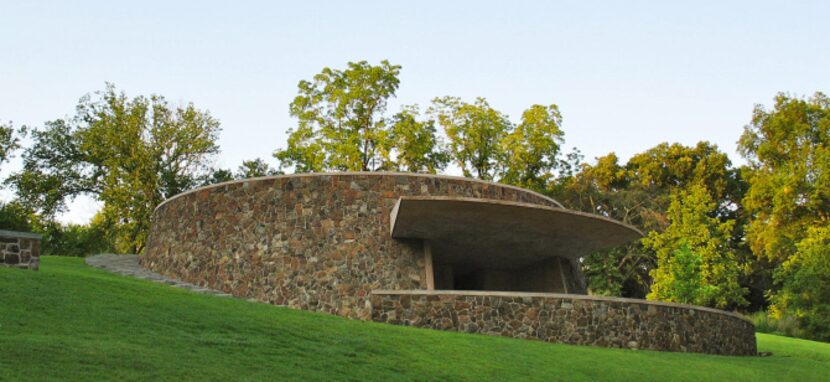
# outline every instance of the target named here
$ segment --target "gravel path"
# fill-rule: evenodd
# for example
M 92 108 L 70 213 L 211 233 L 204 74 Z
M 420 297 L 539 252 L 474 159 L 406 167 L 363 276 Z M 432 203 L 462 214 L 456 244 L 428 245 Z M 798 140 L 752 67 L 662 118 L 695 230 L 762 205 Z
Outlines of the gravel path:
M 130 276 L 138 278 L 166 284 L 176 287 L 193 291 L 197 293 L 208 294 L 226 297 L 232 297 L 231 295 L 217 290 L 206 288 L 164 276 L 146 269 L 139 264 L 137 255 L 125 255 L 103 254 L 87 257 L 85 260 L 88 265 L 122 275 Z

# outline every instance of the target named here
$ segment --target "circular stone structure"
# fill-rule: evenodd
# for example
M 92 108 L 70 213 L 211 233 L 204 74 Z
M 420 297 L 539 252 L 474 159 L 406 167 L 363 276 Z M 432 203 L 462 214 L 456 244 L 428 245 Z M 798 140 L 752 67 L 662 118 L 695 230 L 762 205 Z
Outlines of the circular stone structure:
M 365 320 L 570 343 L 726 354 L 755 354 L 753 325 L 736 314 L 690 306 L 588 296 L 578 259 L 597 250 L 618 246 L 643 235 L 633 227 L 600 216 L 567 210 L 558 202 L 541 194 L 515 187 L 458 177 L 400 173 L 357 172 L 286 175 L 233 181 L 191 190 L 169 199 L 155 209 L 146 249 L 139 262 L 146 268 L 186 282 L 269 303 Z

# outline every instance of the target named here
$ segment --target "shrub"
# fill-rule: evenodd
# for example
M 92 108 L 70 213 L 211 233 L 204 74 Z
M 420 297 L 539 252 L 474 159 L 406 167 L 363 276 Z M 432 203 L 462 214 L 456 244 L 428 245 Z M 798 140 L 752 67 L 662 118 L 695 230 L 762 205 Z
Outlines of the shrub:
M 750 317 L 755 326 L 757 332 L 773 334 L 794 337 L 802 337 L 803 333 L 799 328 L 798 321 L 794 318 L 790 316 L 785 316 L 780 319 L 773 317 L 765 311 L 760 311 L 755 313 Z

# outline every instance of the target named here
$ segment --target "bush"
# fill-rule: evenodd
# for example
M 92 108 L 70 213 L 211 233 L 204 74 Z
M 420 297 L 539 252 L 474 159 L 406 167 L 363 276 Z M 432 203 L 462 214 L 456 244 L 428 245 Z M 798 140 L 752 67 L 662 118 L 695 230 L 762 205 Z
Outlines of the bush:
M 50 220 L 46 221 L 19 203 L 13 201 L 8 203 L 0 203 L 0 229 L 28 232 L 35 232 L 43 235 L 41 243 L 41 254 L 56 256 L 78 256 L 82 257 L 94 254 L 113 252 L 113 242 L 107 225 L 100 216 L 96 215 L 88 225 L 69 224 L 65 225 Z
M 760 311 L 755 313 L 750 317 L 755 326 L 757 332 L 781 335 L 791 337 L 803 337 L 803 333 L 799 328 L 798 320 L 790 316 L 786 316 L 780 319 L 777 319 L 771 316 L 765 311 Z
M 0 203 L 0 229 L 27 232 L 33 231 L 31 220 L 31 212 L 18 202 L 13 201 L 6 203 Z
M 797 252 L 787 260 L 775 275 L 776 280 L 783 287 L 773 297 L 773 304 L 770 311 L 775 318 L 795 317 L 805 338 L 823 341 L 830 341 L 830 225 L 820 225 L 809 228 L 806 238 L 797 244 Z
M 56 225 L 48 228 L 44 233 L 42 254 L 54 256 L 70 256 L 83 257 L 96 254 L 111 252 L 113 251 L 112 246 L 107 237 L 106 233 L 96 227 L 72 224 L 64 226 Z

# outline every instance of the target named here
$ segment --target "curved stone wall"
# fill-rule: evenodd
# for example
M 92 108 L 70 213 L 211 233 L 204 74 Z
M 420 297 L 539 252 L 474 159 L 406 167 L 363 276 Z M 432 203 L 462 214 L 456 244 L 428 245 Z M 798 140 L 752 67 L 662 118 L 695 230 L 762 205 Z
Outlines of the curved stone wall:
M 630 299 L 558 294 L 451 291 L 395 291 L 372 291 L 372 317 L 373 321 L 428 328 L 530 339 L 552 342 L 620 348 L 632 348 L 667 351 L 695 352 L 730 355 L 756 355 L 756 345 L 754 325 L 740 315 L 723 311 L 695 306 Z
M 370 292 L 376 289 L 425 289 L 426 278 L 423 252 L 420 241 L 392 240 L 389 231 L 390 212 L 400 196 L 453 196 L 512 201 L 559 207 L 559 203 L 542 195 L 514 187 L 456 177 L 392 173 L 337 173 L 281 176 L 235 181 L 193 190 L 171 198 L 156 209 L 145 252 L 140 258 L 143 266 L 160 273 L 192 283 L 267 302 L 309 310 L 317 310 L 360 319 L 371 319 Z

